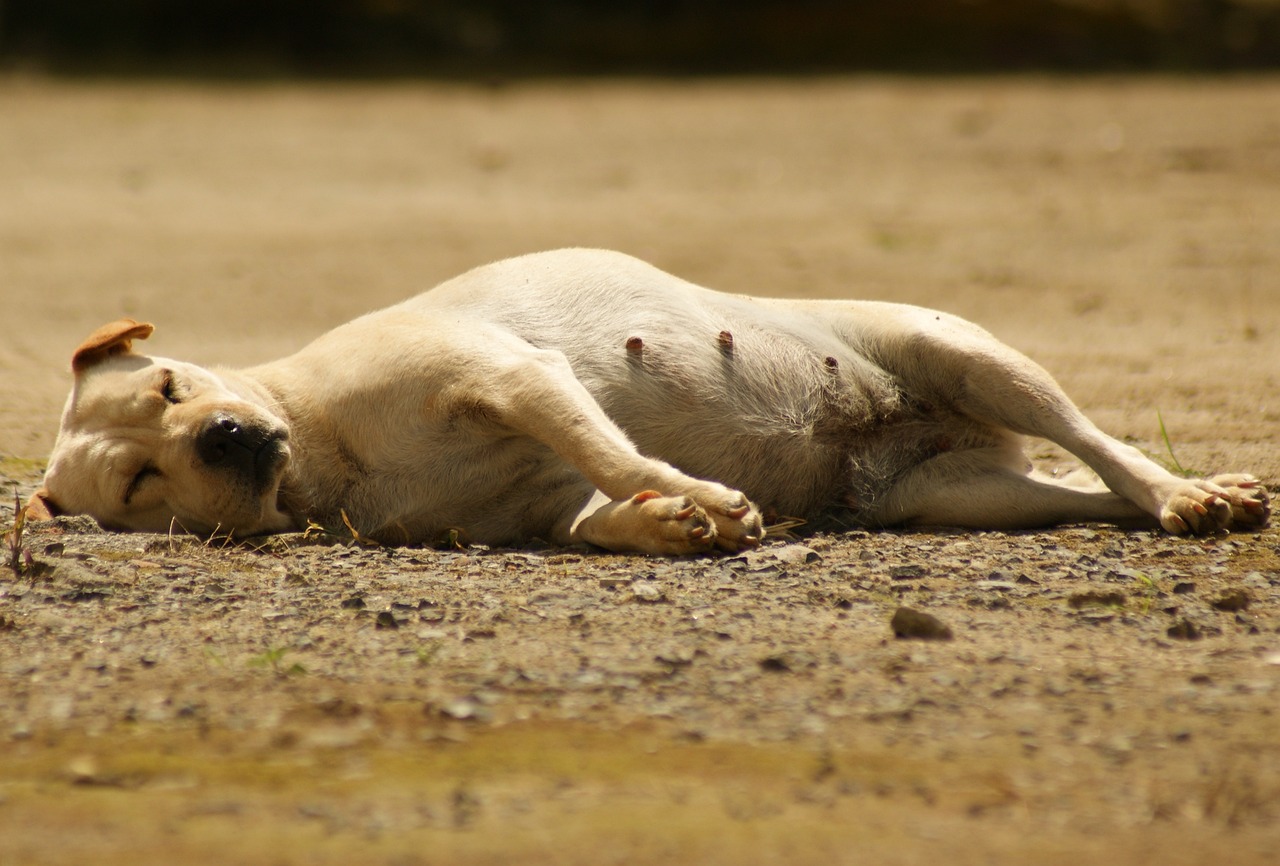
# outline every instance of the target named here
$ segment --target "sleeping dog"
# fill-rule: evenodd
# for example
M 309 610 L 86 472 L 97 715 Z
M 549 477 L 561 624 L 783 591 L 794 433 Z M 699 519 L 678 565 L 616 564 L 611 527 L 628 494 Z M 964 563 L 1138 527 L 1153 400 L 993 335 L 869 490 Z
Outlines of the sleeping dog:
M 134 351 L 152 325 L 118 320 L 91 334 L 73 355 L 74 382 L 43 484 L 27 506 L 32 517 L 87 513 L 107 528 L 242 536 L 345 524 L 358 535 L 386 543 L 425 543 L 453 531 L 479 544 L 514 545 L 534 539 L 654 554 L 681 554 L 756 546 L 765 534 L 763 514 L 812 519 L 835 514 L 848 524 L 865 526 L 938 525 L 1007 530 L 1091 521 L 1159 525 L 1175 535 L 1265 526 L 1271 512 L 1267 491 L 1249 474 L 1183 480 L 1093 426 L 1042 368 L 967 321 L 936 311 L 893 303 L 765 299 L 712 292 L 616 252 L 563 249 L 481 266 L 411 300 L 344 324 L 287 358 L 244 370 L 207 369 Z M 1022 451 L 1023 435 L 1055 441 L 1093 469 L 1102 483 L 1078 487 L 1033 471 Z

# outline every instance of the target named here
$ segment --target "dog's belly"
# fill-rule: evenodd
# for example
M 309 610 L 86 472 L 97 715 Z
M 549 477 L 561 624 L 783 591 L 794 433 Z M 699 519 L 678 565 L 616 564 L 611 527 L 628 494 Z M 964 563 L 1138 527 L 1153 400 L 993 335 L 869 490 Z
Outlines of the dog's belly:
M 579 321 L 571 334 L 554 328 L 525 336 L 534 344 L 563 351 L 577 378 L 643 454 L 663 460 L 692 476 L 718 481 L 745 492 L 764 509 L 805 518 L 894 473 L 878 459 L 883 450 L 864 448 L 890 428 L 915 419 L 919 413 L 903 396 L 895 381 L 834 334 L 829 324 L 794 311 L 781 312 L 732 295 L 711 295 L 713 303 L 673 309 L 657 297 L 595 320 Z
M 901 415 L 897 389 L 872 387 L 849 372 L 855 359 L 813 354 L 810 347 L 741 327 L 733 332 L 734 354 L 729 358 L 715 346 L 707 353 L 682 334 L 654 334 L 646 340 L 645 357 L 638 364 L 631 359 L 569 358 L 580 380 L 643 453 L 665 460 L 690 475 L 719 481 L 742 491 L 767 510 L 806 517 L 841 499 L 851 483 L 848 460 L 852 445 L 871 438 Z
M 473 273 L 455 292 L 447 285 L 423 297 L 428 303 L 441 302 L 508 329 L 536 347 L 562 351 L 580 382 L 644 454 L 666 461 L 692 476 L 716 480 L 741 490 L 766 509 L 806 517 L 846 498 L 850 490 L 867 490 L 896 471 L 878 458 L 894 464 L 919 460 L 919 453 L 900 459 L 882 447 L 886 429 L 921 417 L 891 376 L 866 359 L 833 320 L 841 308 L 831 305 L 791 304 L 708 291 L 631 258 L 610 253 L 571 251 L 549 254 L 546 270 L 519 265 L 520 289 L 514 290 L 504 262 Z M 567 254 L 575 267 L 560 261 Z

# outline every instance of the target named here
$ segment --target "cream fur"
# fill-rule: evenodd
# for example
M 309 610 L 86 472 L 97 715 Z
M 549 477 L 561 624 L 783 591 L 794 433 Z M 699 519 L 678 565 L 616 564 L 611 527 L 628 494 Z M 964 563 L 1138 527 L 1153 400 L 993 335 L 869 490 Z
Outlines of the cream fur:
M 110 527 L 246 535 L 349 521 L 360 534 L 391 543 L 425 542 L 454 529 L 475 542 L 514 545 L 537 537 L 557 543 L 590 542 L 608 549 L 673 554 L 751 546 L 762 538 L 762 512 L 807 518 L 830 516 L 861 525 L 948 524 L 981 528 L 1016 528 L 1085 521 L 1158 522 L 1174 534 L 1266 524 L 1268 493 L 1248 475 L 1184 481 L 1100 431 L 1079 412 L 1044 370 L 970 323 L 939 312 L 889 303 L 779 300 L 730 295 L 699 288 L 621 253 L 564 249 L 481 266 L 413 299 L 342 325 L 288 358 L 247 370 L 209 370 L 132 351 L 151 328 L 131 321 L 105 326 L 77 351 L 77 376 L 38 501 L 52 511 L 89 513 Z M 1074 488 L 1029 471 L 1019 436 L 1050 438 L 1083 459 L 1107 487 Z

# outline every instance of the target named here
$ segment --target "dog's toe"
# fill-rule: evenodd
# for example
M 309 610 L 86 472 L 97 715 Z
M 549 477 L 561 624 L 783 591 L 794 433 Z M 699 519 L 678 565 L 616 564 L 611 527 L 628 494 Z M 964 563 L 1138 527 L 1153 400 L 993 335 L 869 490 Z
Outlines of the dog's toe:
M 1262 528 L 1268 525 L 1271 513 L 1271 504 L 1269 490 L 1256 478 L 1245 473 L 1215 476 L 1211 482 L 1223 491 L 1222 497 L 1228 504 L 1231 510 L 1231 525 L 1236 528 L 1255 529 Z
M 735 552 L 744 548 L 758 546 L 764 537 L 764 526 L 761 511 L 740 492 L 725 489 L 725 495 L 701 501 L 716 528 L 716 547 L 729 552 Z
M 1210 480 L 1191 480 L 1179 485 L 1168 498 L 1160 514 L 1160 522 L 1167 531 L 1176 534 L 1206 535 L 1230 529 L 1259 529 L 1268 525 L 1271 514 L 1270 492 L 1253 476 L 1242 474 L 1219 475 Z
M 717 528 L 705 510 L 689 496 L 663 496 L 655 492 L 649 491 L 632 497 L 628 504 L 634 507 L 634 532 L 643 539 L 641 546 L 649 552 L 673 555 L 704 552 L 710 550 L 716 542 Z

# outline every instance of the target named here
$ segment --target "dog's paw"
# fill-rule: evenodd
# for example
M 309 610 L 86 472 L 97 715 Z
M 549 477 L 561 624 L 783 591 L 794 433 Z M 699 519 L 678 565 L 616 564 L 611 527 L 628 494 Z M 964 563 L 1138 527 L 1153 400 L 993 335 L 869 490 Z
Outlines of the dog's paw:
M 690 492 L 694 500 L 702 507 L 713 522 L 716 530 L 715 546 L 729 552 L 736 552 L 744 548 L 759 546 L 764 536 L 764 526 L 761 511 L 740 492 L 711 482 L 705 482 L 698 488 Z
M 690 496 L 666 496 L 656 491 L 647 490 L 625 499 L 611 502 L 590 514 L 578 527 L 579 537 L 608 550 L 659 555 L 682 555 L 708 552 L 714 547 L 717 528 L 706 512 Z
M 655 491 L 645 491 L 626 500 L 626 507 L 635 511 L 629 516 L 635 521 L 638 534 L 643 537 L 646 552 L 676 555 L 709 551 L 716 540 L 717 528 L 705 510 L 688 496 L 665 496 Z
M 1225 498 L 1231 508 L 1231 525 L 1236 528 L 1251 529 L 1259 529 L 1268 525 L 1271 512 L 1269 491 L 1257 478 L 1246 474 L 1217 475 L 1210 481 L 1225 492 Z
M 1270 513 L 1270 501 L 1268 491 L 1254 477 L 1246 475 L 1223 475 L 1207 480 L 1189 480 L 1178 485 L 1165 503 L 1159 516 L 1160 523 L 1170 533 L 1180 535 L 1207 535 L 1233 528 L 1259 528 L 1268 524 Z

